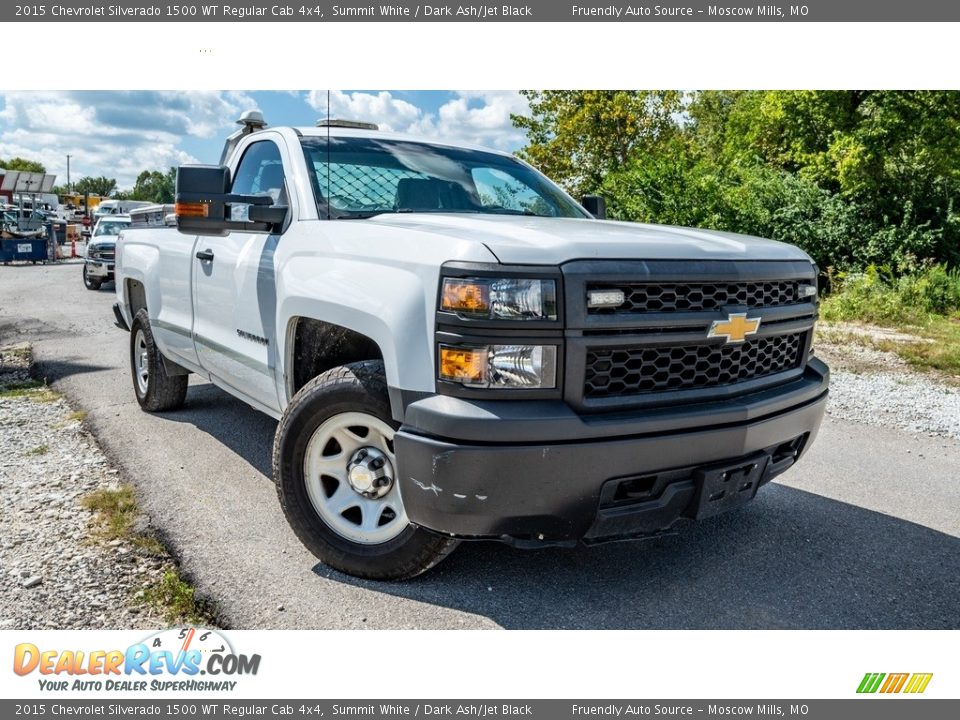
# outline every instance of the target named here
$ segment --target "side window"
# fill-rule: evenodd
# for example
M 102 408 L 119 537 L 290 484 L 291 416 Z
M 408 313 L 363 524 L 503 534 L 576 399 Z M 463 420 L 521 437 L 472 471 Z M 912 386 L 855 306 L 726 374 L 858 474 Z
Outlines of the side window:
M 284 191 L 284 172 L 279 148 L 273 141 L 262 141 L 251 144 L 245 151 L 233 179 L 232 192 L 236 194 L 257 195 L 269 194 L 276 205 L 282 199 Z

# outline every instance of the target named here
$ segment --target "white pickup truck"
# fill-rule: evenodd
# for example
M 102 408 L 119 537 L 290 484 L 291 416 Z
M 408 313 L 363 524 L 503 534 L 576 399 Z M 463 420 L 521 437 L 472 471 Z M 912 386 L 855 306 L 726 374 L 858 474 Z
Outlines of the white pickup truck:
M 498 540 L 530 548 L 658 536 L 684 520 L 700 519 L 743 504 L 765 483 L 794 464 L 815 439 L 827 401 L 828 369 L 810 349 L 817 310 L 817 269 L 805 253 L 787 244 L 721 232 L 606 221 L 600 197 L 576 202 L 532 167 L 504 153 L 458 144 L 386 134 L 362 123 L 332 121 L 305 128 L 269 128 L 255 111 L 226 142 L 221 166 L 183 166 L 177 177 L 177 229 L 125 229 L 116 252 L 117 324 L 129 331 L 134 392 L 146 412 L 172 411 L 184 404 L 191 372 L 280 420 L 273 443 L 274 476 L 282 509 L 300 540 L 326 564 L 352 575 L 383 579 L 409 578 L 435 565 L 463 539 Z

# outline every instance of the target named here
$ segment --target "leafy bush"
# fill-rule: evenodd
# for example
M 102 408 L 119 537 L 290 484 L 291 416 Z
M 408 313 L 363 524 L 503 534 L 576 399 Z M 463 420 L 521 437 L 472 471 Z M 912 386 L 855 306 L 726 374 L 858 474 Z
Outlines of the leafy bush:
M 948 314 L 960 310 L 960 270 L 948 268 L 942 265 L 933 265 L 920 272 L 905 275 L 899 279 L 897 285 L 901 297 L 906 306 L 915 307 L 927 313 Z
M 933 315 L 947 315 L 960 312 L 960 271 L 937 264 L 918 267 L 908 274 L 896 277 L 889 266 L 869 265 L 864 272 L 840 274 L 836 277 L 834 292 L 822 302 L 821 315 L 825 320 L 859 320 L 878 323 L 902 323 L 925 324 Z
M 607 176 L 602 192 L 610 199 L 609 211 L 612 217 L 625 220 L 689 226 L 749 234 L 796 244 L 810 254 L 820 267 L 849 267 L 855 264 L 859 248 L 865 246 L 862 218 L 854 205 L 798 176 L 762 166 L 745 166 L 719 171 L 707 163 L 693 161 L 678 144 L 672 153 L 647 157 Z

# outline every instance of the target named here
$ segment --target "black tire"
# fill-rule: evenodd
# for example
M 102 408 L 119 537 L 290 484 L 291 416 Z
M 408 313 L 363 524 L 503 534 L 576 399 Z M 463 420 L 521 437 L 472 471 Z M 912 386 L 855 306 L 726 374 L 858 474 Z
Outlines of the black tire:
M 135 314 L 130 333 L 130 360 L 133 384 L 137 400 L 143 410 L 150 412 L 157 412 L 178 409 L 183 405 L 187 393 L 188 375 L 167 375 L 161 354 L 157 348 L 151 332 L 147 310 L 142 308 Z M 143 365 L 147 371 L 147 377 L 142 382 L 139 374 L 138 365 L 140 353 L 145 353 Z M 140 341 L 141 336 L 143 341 L 142 347 Z
M 88 275 L 87 266 L 88 265 L 84 264 L 83 271 L 83 281 L 86 288 L 92 291 L 100 291 L 103 282 L 102 279 L 97 278 L 93 278 Z
M 308 442 L 322 423 L 341 413 L 359 412 L 371 415 L 395 429 L 399 426 L 391 416 L 383 363 L 379 361 L 363 361 L 332 369 L 306 383 L 290 402 L 276 431 L 273 450 L 273 469 L 279 500 L 288 522 L 301 542 L 326 565 L 356 577 L 378 580 L 401 580 L 414 577 L 432 568 L 454 549 L 459 542 L 409 525 L 395 537 L 379 544 L 364 544 L 347 539 L 330 527 L 316 511 L 309 497 L 305 482 L 304 461 Z

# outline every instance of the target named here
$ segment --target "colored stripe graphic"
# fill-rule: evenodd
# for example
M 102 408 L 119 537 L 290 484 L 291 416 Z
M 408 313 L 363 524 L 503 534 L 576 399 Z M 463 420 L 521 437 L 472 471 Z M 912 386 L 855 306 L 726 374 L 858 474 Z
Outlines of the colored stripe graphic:
M 909 673 L 890 673 L 880 689 L 880 693 L 899 693 L 909 677 Z
M 857 690 L 857 693 L 872 693 L 876 692 L 885 676 L 885 673 L 866 673 Z
M 888 675 L 883 673 L 871 673 L 867 672 L 855 692 L 862 694 L 870 694 L 874 693 L 889 694 L 903 693 L 916 694 L 923 693 L 933 677 L 933 673 L 892 673 Z
M 933 673 L 915 673 L 912 676 L 904 692 L 907 693 L 923 693 L 932 678 Z

